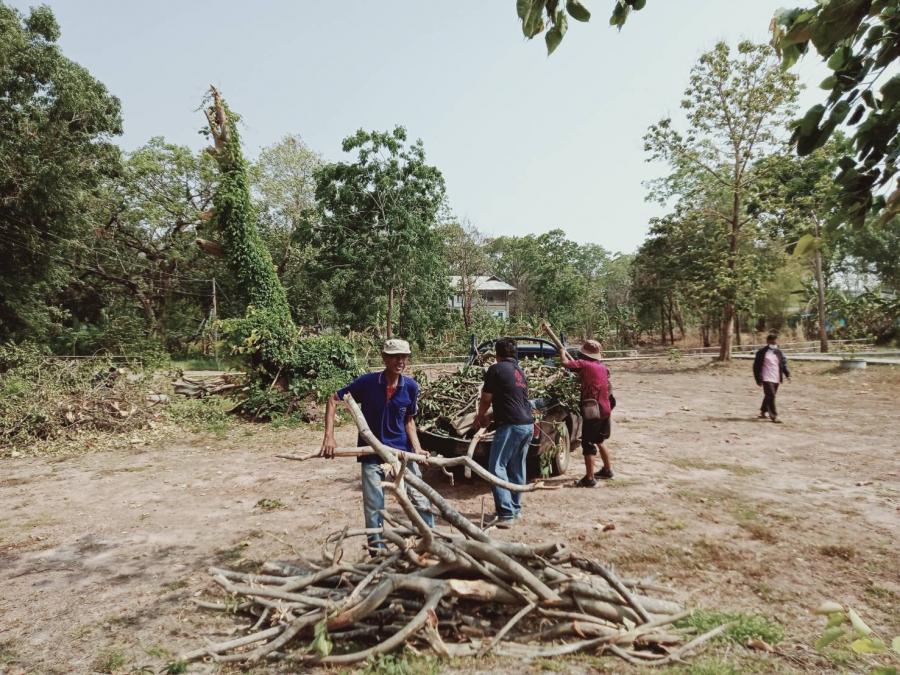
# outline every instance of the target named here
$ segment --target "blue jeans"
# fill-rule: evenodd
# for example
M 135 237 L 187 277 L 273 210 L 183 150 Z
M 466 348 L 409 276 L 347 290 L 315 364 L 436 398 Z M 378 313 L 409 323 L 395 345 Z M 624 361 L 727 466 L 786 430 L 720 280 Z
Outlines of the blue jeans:
M 361 463 L 361 471 L 364 513 L 366 528 L 381 528 L 383 524 L 383 519 L 380 511 L 384 509 L 384 492 L 380 485 L 386 478 L 380 464 Z M 430 502 L 425 496 L 405 483 L 406 490 L 408 497 L 427 525 L 434 528 L 434 518 L 430 510 Z M 380 534 L 371 534 L 367 536 L 369 548 L 385 548 L 384 542 Z M 421 472 L 417 463 L 409 462 L 406 468 L 414 475 L 421 478 Z
M 534 431 L 534 424 L 514 425 L 500 425 L 494 435 L 490 451 L 488 468 L 491 473 L 499 478 L 511 483 L 522 485 L 526 485 L 526 456 Z M 518 517 L 521 512 L 522 492 L 515 492 L 496 486 L 492 486 L 496 514 L 500 517 Z

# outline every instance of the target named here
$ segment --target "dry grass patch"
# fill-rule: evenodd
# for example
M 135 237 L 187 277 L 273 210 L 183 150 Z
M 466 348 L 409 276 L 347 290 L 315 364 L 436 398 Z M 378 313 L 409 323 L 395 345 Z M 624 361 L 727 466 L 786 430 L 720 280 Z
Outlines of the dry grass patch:
M 848 545 L 824 545 L 818 548 L 818 552 L 822 555 L 828 557 L 837 558 L 845 560 L 850 560 L 856 555 L 856 551 L 855 547 Z
M 749 533 L 752 539 L 771 544 L 777 543 L 779 539 L 770 526 L 756 521 L 738 523 L 740 527 Z
M 754 467 L 747 466 L 724 462 L 711 462 L 706 460 L 695 458 L 676 458 L 669 461 L 674 465 L 680 468 L 688 469 L 709 470 L 726 470 L 735 475 L 742 476 L 747 476 L 754 475 L 761 473 L 761 469 Z

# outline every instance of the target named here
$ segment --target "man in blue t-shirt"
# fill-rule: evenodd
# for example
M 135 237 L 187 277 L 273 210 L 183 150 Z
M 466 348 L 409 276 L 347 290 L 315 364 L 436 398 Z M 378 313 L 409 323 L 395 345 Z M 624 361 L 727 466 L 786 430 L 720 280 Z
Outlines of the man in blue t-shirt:
M 476 429 L 486 426 L 488 408 L 492 407 L 494 421 L 499 425 L 492 440 L 488 466 L 489 471 L 500 479 L 519 485 L 526 485 L 526 458 L 534 430 L 534 422 L 527 380 L 516 359 L 518 343 L 512 338 L 506 337 L 496 341 L 495 348 L 497 362 L 486 371 L 477 414 L 472 426 Z M 521 515 L 522 492 L 515 492 L 493 485 L 492 489 L 495 505 L 495 516 L 485 524 L 507 529 Z
M 417 412 L 418 385 L 415 379 L 401 375 L 408 363 L 410 348 L 408 342 L 396 339 L 385 341 L 382 356 L 386 370 L 361 376 L 339 391 L 326 403 L 325 434 L 320 456 L 332 459 L 337 446 L 334 435 L 334 425 L 337 403 L 349 393 L 359 405 L 370 428 L 382 443 L 397 450 L 427 455 L 421 447 L 417 434 L 414 419 Z M 384 494 L 380 484 L 386 479 L 378 455 L 366 455 L 356 459 L 361 465 L 364 514 L 367 529 L 381 528 L 383 524 Z M 410 500 L 429 527 L 434 527 L 434 519 L 430 509 L 430 502 L 419 492 L 407 485 L 406 489 Z M 369 550 L 386 548 L 380 534 L 368 534 Z M 415 475 L 421 477 L 421 472 L 416 462 L 409 462 L 406 467 Z M 363 438 L 358 436 L 357 446 L 368 446 Z

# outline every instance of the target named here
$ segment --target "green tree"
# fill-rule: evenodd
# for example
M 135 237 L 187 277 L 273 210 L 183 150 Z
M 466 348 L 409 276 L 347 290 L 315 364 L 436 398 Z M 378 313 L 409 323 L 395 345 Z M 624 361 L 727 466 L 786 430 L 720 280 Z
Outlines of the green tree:
M 517 289 L 512 295 L 511 317 L 520 317 L 532 310 L 531 286 L 533 271 L 539 257 L 538 244 L 534 235 L 528 235 L 524 237 L 504 236 L 489 239 L 486 250 L 491 260 L 491 266 L 494 274 Z
M 207 154 L 194 155 L 189 148 L 166 143 L 162 138 L 154 138 L 149 143 L 130 154 L 125 161 L 122 173 L 108 191 L 107 200 L 98 216 L 101 220 L 92 237 L 84 239 L 85 252 L 77 251 L 75 266 L 81 279 L 94 277 L 136 302 L 148 334 L 166 345 L 168 312 L 174 293 L 209 292 L 208 282 L 197 276 L 199 252 L 193 242 L 208 217 L 212 203 L 214 164 Z
M 121 103 L 84 68 L 64 56 L 57 43 L 61 31 L 51 10 L 46 6 L 35 7 L 27 17 L 0 1 L 0 186 L 0 254 L 4 260 L 0 275 L 0 340 L 27 334 L 32 339 L 46 336 L 52 314 L 52 295 L 62 290 L 72 278 L 68 264 L 70 242 L 87 237 L 91 227 L 87 215 L 104 182 L 119 170 L 119 150 L 110 140 L 121 132 Z
M 444 243 L 451 275 L 459 277 L 459 281 L 455 288 L 450 289 L 462 299 L 461 311 L 464 327 L 467 331 L 471 328 L 474 318 L 473 313 L 479 303 L 480 296 L 477 290 L 477 277 L 488 275 L 490 267 L 490 259 L 486 250 L 486 238 L 476 225 L 464 217 L 460 223 L 449 223 L 439 227 L 439 235 Z
M 406 130 L 399 126 L 390 132 L 359 132 L 343 140 L 343 151 L 356 153 L 356 161 L 327 164 L 316 172 L 317 185 L 318 219 L 312 226 L 312 239 L 319 252 L 317 263 L 319 278 L 330 279 L 331 292 L 337 311 L 350 327 L 356 329 L 383 326 L 386 338 L 392 337 L 399 312 L 402 334 L 410 331 L 420 337 L 430 320 L 437 325 L 448 314 L 449 281 L 441 243 L 436 230 L 437 219 L 445 197 L 444 179 L 436 168 L 427 164 L 422 141 L 408 144 Z
M 276 143 L 263 149 L 251 172 L 253 193 L 258 225 L 262 238 L 275 264 L 278 276 L 285 288 L 294 320 L 301 325 L 326 325 L 330 317 L 330 298 L 327 281 L 316 279 L 312 272 L 318 252 L 309 240 L 309 220 L 315 217 L 315 171 L 323 165 L 321 155 L 310 149 L 299 136 L 289 134 Z
M 773 236 L 779 237 L 794 249 L 795 255 L 810 261 L 816 286 L 820 348 L 823 353 L 828 351 L 826 312 L 826 268 L 831 259 L 831 251 L 822 235 L 826 223 L 834 213 L 833 197 L 836 191 L 835 177 L 840 159 L 846 151 L 849 142 L 840 133 L 819 149 L 804 157 L 795 157 L 778 154 L 765 159 L 766 175 L 755 187 L 756 193 L 755 201 L 749 209 L 760 212 L 760 217 L 774 226 Z
M 780 146 L 779 133 L 792 112 L 798 92 L 796 77 L 778 68 L 773 51 L 768 47 L 741 42 L 734 57 L 728 45 L 722 42 L 701 57 L 691 73 L 690 83 L 681 106 L 686 112 L 690 130 L 685 136 L 677 132 L 668 118 L 652 126 L 645 138 L 645 147 L 652 155 L 652 159 L 668 162 L 674 172 L 669 177 L 655 184 L 654 196 L 664 202 L 676 195 L 695 195 L 711 183 L 728 198 L 724 201 L 707 197 L 703 200 L 705 209 L 728 230 L 729 252 L 724 266 L 717 274 L 719 290 L 724 300 L 719 358 L 730 361 L 733 329 L 738 299 L 741 240 L 743 227 L 754 218 L 745 211 L 752 187 L 764 176 L 759 160 Z

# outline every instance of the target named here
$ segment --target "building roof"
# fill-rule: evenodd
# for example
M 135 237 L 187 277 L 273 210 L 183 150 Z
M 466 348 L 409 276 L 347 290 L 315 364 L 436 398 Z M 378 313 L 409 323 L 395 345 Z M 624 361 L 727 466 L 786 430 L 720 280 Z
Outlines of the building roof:
M 475 289 L 479 291 L 516 291 L 516 288 L 504 282 L 495 276 L 477 276 L 475 279 Z M 462 276 L 451 276 L 451 285 L 454 289 L 458 289 L 462 280 Z

